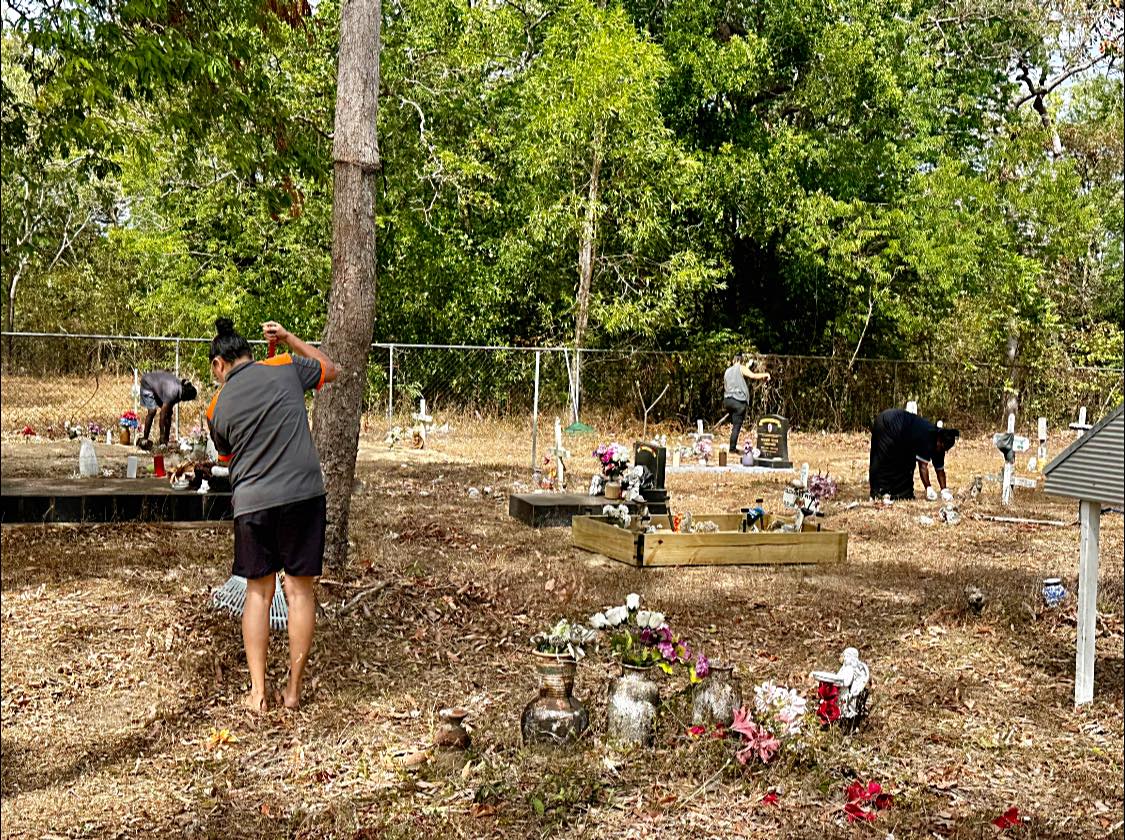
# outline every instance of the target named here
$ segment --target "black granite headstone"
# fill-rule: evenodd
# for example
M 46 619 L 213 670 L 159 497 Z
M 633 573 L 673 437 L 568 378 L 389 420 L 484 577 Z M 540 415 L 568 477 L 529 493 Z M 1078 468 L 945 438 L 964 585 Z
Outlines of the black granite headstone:
M 791 468 L 792 464 L 789 459 L 787 439 L 789 424 L 788 419 L 780 415 L 765 415 L 757 421 L 757 447 L 761 454 L 755 458 L 755 465 L 770 468 Z
M 654 477 L 654 488 L 661 489 L 665 488 L 667 451 L 665 447 L 654 445 L 649 443 L 635 442 L 634 447 L 634 464 L 647 467 Z

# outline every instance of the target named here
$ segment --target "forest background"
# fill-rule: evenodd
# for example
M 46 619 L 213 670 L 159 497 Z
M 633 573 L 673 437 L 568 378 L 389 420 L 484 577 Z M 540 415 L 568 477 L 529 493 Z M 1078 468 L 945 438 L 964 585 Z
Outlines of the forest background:
M 505 0 L 388 0 L 383 6 L 375 341 L 708 350 L 750 346 L 763 353 L 948 361 L 967 375 L 982 362 L 1060 371 L 1085 366 L 1122 367 L 1124 189 L 1121 1 L 968 0 L 627 0 L 620 2 Z M 230 313 L 247 333 L 270 317 L 311 338 L 321 334 L 331 276 L 331 150 L 339 3 L 108 0 L 78 4 L 4 3 L 2 125 L 4 326 L 9 330 L 205 336 L 215 316 Z

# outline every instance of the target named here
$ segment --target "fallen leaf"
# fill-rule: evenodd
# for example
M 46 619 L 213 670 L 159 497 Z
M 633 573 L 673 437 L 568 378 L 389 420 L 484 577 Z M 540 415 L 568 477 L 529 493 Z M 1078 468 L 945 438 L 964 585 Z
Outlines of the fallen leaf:
M 992 821 L 992 824 L 1002 831 L 1019 824 L 1020 820 L 1019 810 L 1015 807 L 1011 807 L 1006 811 Z

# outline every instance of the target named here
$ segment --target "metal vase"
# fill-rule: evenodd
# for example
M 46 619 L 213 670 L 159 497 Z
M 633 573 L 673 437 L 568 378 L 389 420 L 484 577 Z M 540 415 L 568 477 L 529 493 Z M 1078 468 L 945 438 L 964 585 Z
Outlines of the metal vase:
M 622 664 L 622 675 L 611 680 L 608 689 L 607 718 L 607 733 L 609 740 L 619 744 L 652 746 L 655 736 L 656 711 L 660 703 L 659 687 L 652 677 L 653 666 L 641 667 Z
M 735 710 L 741 706 L 742 699 L 740 681 L 733 673 L 735 666 L 712 662 L 709 675 L 692 687 L 692 724 L 698 726 L 731 725 Z
M 535 652 L 536 666 L 540 681 L 539 696 L 526 705 L 521 718 L 521 733 L 525 744 L 563 745 L 573 743 L 585 732 L 589 725 L 589 715 L 583 703 L 573 695 L 577 664 L 575 659 L 547 653 Z

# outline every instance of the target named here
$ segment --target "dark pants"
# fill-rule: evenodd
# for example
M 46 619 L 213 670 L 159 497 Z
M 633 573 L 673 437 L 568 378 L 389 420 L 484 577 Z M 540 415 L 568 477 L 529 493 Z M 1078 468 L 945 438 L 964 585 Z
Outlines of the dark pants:
M 732 428 L 729 446 L 729 452 L 737 452 L 740 433 L 748 410 L 748 403 L 731 397 L 726 397 L 723 404 L 725 410 L 729 413 L 732 424 Z

